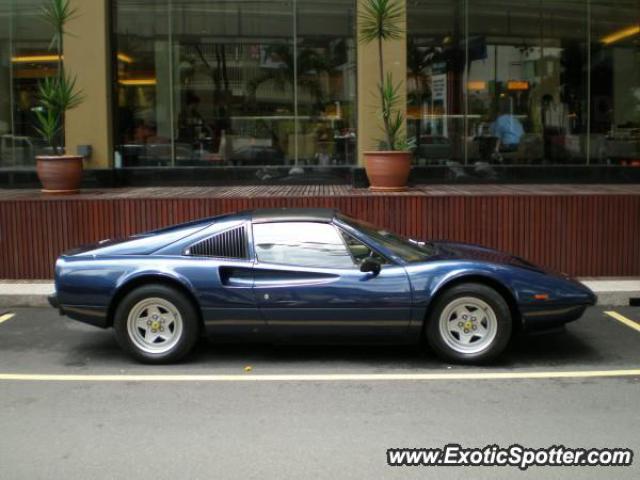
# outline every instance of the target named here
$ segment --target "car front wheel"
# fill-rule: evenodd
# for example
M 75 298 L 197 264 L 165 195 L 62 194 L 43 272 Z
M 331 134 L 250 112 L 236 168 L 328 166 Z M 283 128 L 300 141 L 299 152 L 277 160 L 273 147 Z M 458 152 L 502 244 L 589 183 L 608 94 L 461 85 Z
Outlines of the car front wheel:
M 503 297 L 493 289 L 485 285 L 473 283 L 457 285 L 444 292 L 437 300 L 431 312 L 427 327 L 427 340 L 434 351 L 442 358 L 459 363 L 483 363 L 496 357 L 506 348 L 512 333 L 512 320 L 509 307 Z
M 145 363 L 170 363 L 178 361 L 192 350 L 198 338 L 199 326 L 197 312 L 189 298 L 176 289 L 162 285 L 145 285 L 134 290 L 127 294 L 117 307 L 114 320 L 114 327 L 118 341 L 122 347 L 136 359 Z

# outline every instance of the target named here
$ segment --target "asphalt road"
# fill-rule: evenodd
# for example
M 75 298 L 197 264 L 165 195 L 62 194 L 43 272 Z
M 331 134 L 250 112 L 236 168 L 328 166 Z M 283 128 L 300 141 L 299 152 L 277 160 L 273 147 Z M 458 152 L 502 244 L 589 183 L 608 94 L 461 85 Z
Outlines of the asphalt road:
M 640 455 L 640 375 L 601 378 L 544 378 L 548 373 L 640 369 L 640 332 L 604 314 L 602 309 L 594 308 L 560 334 L 520 338 L 498 364 L 484 368 L 448 366 L 417 347 L 308 347 L 256 345 L 218 345 L 204 340 L 190 361 L 177 366 L 152 367 L 135 364 L 119 350 L 112 333 L 75 323 L 45 309 L 16 310 L 14 317 L 0 324 L 0 479 L 91 479 L 354 478 L 510 478 L 599 478 L 640 478 L 639 457 L 631 467 L 535 467 L 523 472 L 511 467 L 387 467 L 385 449 L 395 447 L 440 447 L 452 442 L 475 448 L 490 444 L 541 447 L 561 444 L 571 447 L 628 447 Z M 130 375 L 186 375 L 259 376 L 281 374 L 312 376 L 303 380 L 247 381 L 229 379 L 224 381 L 137 381 Z M 448 374 L 451 378 L 374 380 L 315 380 L 317 374 Z M 83 376 L 73 381 L 2 379 L 3 374 Z M 524 375 L 543 371 L 542 378 L 490 379 L 496 371 Z M 615 309 L 635 322 L 640 322 L 640 308 Z M 106 375 L 129 375 L 120 381 L 104 381 Z M 470 379 L 456 378 L 459 373 L 480 374 Z

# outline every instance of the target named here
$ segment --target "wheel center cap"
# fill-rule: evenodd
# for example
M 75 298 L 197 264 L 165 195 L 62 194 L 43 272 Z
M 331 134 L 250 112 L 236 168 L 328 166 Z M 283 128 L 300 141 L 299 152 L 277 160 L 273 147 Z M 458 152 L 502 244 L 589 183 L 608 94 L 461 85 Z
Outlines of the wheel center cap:
M 467 321 L 464 326 L 465 329 L 470 330 L 472 327 L 472 323 L 471 321 Z
M 153 321 L 151 325 L 151 329 L 154 330 L 158 330 L 160 327 L 160 322 L 158 321 Z

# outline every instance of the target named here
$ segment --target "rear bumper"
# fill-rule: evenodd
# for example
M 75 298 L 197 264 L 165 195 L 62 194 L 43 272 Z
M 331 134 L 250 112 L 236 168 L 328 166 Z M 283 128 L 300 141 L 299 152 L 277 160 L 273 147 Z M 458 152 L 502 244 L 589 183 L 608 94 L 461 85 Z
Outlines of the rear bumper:
M 72 319 L 94 326 L 101 328 L 109 328 L 107 309 L 103 307 L 70 305 L 61 305 L 60 310 L 67 316 Z
M 72 319 L 94 326 L 102 328 L 108 328 L 108 322 L 107 309 L 103 307 L 89 306 L 65 305 L 60 304 L 59 299 L 55 293 L 48 296 L 48 301 L 51 306 L 59 311 L 61 315 L 65 315 Z
M 50 294 L 47 298 L 48 301 L 50 305 L 54 308 L 59 310 L 60 308 L 57 296 L 54 292 L 54 294 Z

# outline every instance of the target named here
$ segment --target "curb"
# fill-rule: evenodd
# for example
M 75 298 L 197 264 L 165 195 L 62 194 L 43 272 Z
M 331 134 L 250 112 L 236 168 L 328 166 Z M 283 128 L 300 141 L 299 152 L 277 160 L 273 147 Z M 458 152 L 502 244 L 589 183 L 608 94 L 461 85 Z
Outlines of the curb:
M 597 305 L 616 306 L 629 306 L 632 299 L 636 299 L 640 298 L 640 279 L 593 279 L 581 279 L 582 283 L 591 288 L 598 297 L 598 301 Z
M 29 283 L 16 281 L 17 282 L 0 282 L 0 308 L 50 307 L 46 296 L 54 292 L 54 286 L 52 282 L 33 282 Z M 608 280 L 586 279 L 582 281 L 598 295 L 598 305 L 605 306 L 629 306 L 631 298 L 640 299 L 640 279 Z
M 0 282 L 0 308 L 46 307 L 50 307 L 47 297 L 55 290 L 53 282 L 40 283 L 38 282 L 21 282 Z
M 47 295 L 8 295 L 0 294 L 0 309 L 13 308 L 25 308 L 29 307 L 31 308 L 35 307 L 39 308 L 46 307 L 50 307 L 47 299 Z

